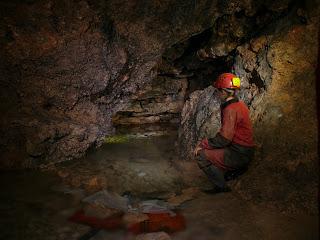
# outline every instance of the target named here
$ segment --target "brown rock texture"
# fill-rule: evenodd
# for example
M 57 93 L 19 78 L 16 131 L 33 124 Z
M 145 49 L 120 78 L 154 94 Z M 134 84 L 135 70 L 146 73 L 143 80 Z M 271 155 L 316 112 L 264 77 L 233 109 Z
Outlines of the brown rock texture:
M 318 36 L 319 26 L 316 17 L 311 19 L 310 23 L 304 26 L 294 26 L 281 34 L 277 37 L 273 38 L 267 55 L 268 61 L 273 70 L 268 90 L 258 103 L 253 104 L 253 118 L 255 122 L 255 131 L 258 148 L 257 158 L 247 176 L 241 180 L 238 187 L 243 196 L 249 199 L 254 199 L 258 202 L 267 200 L 268 204 L 287 210 L 294 210 L 298 209 L 317 214 L 318 171 L 317 132 L 316 97 L 315 89 L 318 39 L 313 36 Z
M 313 36 L 318 36 L 319 26 L 316 8 L 312 10 L 309 9 L 307 22 L 298 22 L 294 20 L 293 15 L 289 14 L 291 20 L 285 19 L 280 19 L 272 34 L 267 30 L 262 35 L 254 37 L 246 43 L 237 47 L 234 65 L 235 73 L 241 77 L 243 84 L 239 96 L 249 105 L 254 125 L 257 148 L 256 158 L 250 167 L 249 172 L 236 183 L 235 188 L 246 199 L 265 204 L 289 212 L 300 211 L 317 214 L 318 165 L 317 138 L 316 91 L 315 92 L 318 39 Z M 187 101 L 182 112 L 182 119 L 179 134 L 180 142 L 183 147 L 182 154 L 187 159 L 192 159 L 192 152 L 196 142 L 205 136 L 212 137 L 219 130 L 220 122 L 219 104 L 213 90 L 209 87 L 201 91 L 194 92 Z M 212 57 L 207 54 L 206 58 Z
M 1 166 L 5 168 L 12 168 L 45 166 L 58 162 L 83 156 L 87 149 L 100 145 L 104 136 L 113 134 L 112 118 L 118 111 L 125 111 L 132 103 L 130 98 L 142 90 L 159 74 L 170 74 L 183 76 L 184 64 L 188 63 L 187 70 L 201 69 L 200 61 L 191 61 L 191 55 L 185 52 L 193 53 L 194 44 L 198 41 L 194 36 L 205 31 L 213 34 L 208 40 L 212 49 L 205 48 L 201 51 L 211 58 L 226 56 L 245 40 L 252 29 L 262 29 L 268 22 L 276 19 L 287 11 L 288 1 L 256 1 L 248 0 L 218 1 L 189 1 L 181 0 L 175 1 L 123 0 L 99 1 L 85 0 L 80 1 L 64 0 L 26 1 L 1 1 L 0 47 L 1 55 L 0 79 L 1 85 L 1 151 L 2 155 Z M 178 116 L 167 114 L 136 119 L 143 122 L 167 121 Z M 163 56 L 169 64 L 168 68 L 158 68 Z M 197 84 L 191 81 L 189 90 L 198 89 Z M 206 68 L 208 72 L 205 76 L 211 75 L 210 64 Z M 175 108 L 170 102 L 168 109 Z M 169 66 L 174 63 L 180 66 Z M 214 66 L 220 66 L 217 61 Z M 299 14 L 303 17 L 303 10 Z M 260 14 L 262 9 L 267 10 Z
M 166 77 L 155 77 L 151 83 L 146 85 L 143 89 L 136 93 L 131 99 L 131 104 L 126 108 L 119 111 L 113 116 L 112 121 L 114 126 L 129 125 L 153 124 L 162 123 L 179 123 L 180 118 L 180 114 L 184 104 L 185 96 L 188 83 L 186 79 L 174 79 Z
M 181 122 L 179 130 L 179 135 L 180 155 L 185 159 L 193 159 L 193 149 L 198 141 L 207 136 L 214 136 L 219 129 L 220 123 L 220 103 L 216 91 L 213 87 L 209 87 L 201 91 L 199 90 L 192 93 L 189 98 L 186 102 L 182 111 L 181 116 Z
M 87 2 L 82 1 L 74 4 L 70 1 L 27 1 L 23 3 L 9 2 L 1 2 L 1 15 L 4 20 L 1 25 L 1 62 L 1 81 L 2 85 L 1 92 L 3 114 L 1 120 L 1 150 L 4 154 L 1 163 L 6 167 L 32 167 L 81 156 L 102 134 L 102 126 L 107 125 L 108 121 L 102 108 L 89 99 L 93 94 L 103 90 L 109 81 L 110 74 L 106 66 L 102 49 L 108 48 L 100 27 L 101 23 L 96 14 L 90 7 Z
M 2 155 L 1 166 L 6 168 L 46 166 L 50 164 L 82 156 L 88 148 L 98 146 L 104 136 L 112 133 L 111 116 L 128 105 L 129 96 L 143 88 L 145 83 L 150 82 L 154 75 L 153 70 L 164 50 L 169 46 L 209 27 L 222 12 L 218 10 L 217 1 L 200 1 L 196 3 L 189 1 L 162 2 L 156 1 L 93 1 L 49 0 L 47 1 L 23 1 L 1 2 L 1 23 L 0 27 L 1 65 L 0 71 L 1 93 L 1 151 Z
M 214 135 L 220 126 L 219 103 L 211 84 L 216 75 L 233 67 L 242 80 L 243 88 L 239 95 L 250 107 L 256 130 L 257 157 L 247 175 L 235 187 L 245 198 L 263 201 L 284 209 L 300 209 L 314 213 L 316 208 L 317 170 L 317 141 L 315 79 L 318 39 L 318 1 L 300 1 L 204 0 L 151 1 L 147 0 L 79 0 L 26 0 L 21 1 L 1 1 L 0 6 L 0 108 L 1 112 L 0 127 L 1 168 L 45 167 L 55 163 L 81 157 L 91 148 L 99 146 L 105 136 L 113 133 L 112 116 L 119 122 L 133 124 L 176 120 L 185 99 L 180 118 L 179 142 L 182 159 L 191 159 L 194 145 L 202 137 Z M 86 185 L 88 189 L 97 189 L 101 180 L 89 177 Z M 136 118 L 119 118 L 123 112 L 134 113 Z M 169 87 L 175 90 L 166 98 Z M 74 185 L 81 184 L 75 175 Z M 158 97 L 153 88 L 161 89 Z M 151 102 L 142 102 L 145 97 Z

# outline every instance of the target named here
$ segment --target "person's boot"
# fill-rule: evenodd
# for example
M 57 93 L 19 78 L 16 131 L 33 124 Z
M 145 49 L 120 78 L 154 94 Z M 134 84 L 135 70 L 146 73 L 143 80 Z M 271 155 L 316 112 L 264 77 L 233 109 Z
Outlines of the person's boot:
M 214 186 L 213 188 L 209 189 L 203 190 L 204 193 L 210 194 L 214 194 L 226 192 L 230 192 L 231 190 L 228 186 L 222 187 Z

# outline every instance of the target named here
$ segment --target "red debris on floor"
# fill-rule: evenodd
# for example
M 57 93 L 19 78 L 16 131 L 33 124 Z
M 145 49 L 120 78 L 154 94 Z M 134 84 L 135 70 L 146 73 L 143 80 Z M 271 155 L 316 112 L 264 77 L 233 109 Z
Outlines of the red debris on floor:
M 146 233 L 163 231 L 169 233 L 181 231 L 185 229 L 186 225 L 184 216 L 178 212 L 172 213 L 147 213 L 148 219 L 140 222 L 131 224 L 127 228 L 128 231 L 134 234 Z M 114 215 L 103 219 L 91 216 L 86 216 L 83 210 L 79 210 L 67 220 L 74 222 L 90 226 L 95 229 L 113 230 L 117 230 L 125 227 L 123 219 L 124 213 Z
M 123 213 L 114 215 L 103 219 L 91 216 L 86 216 L 83 210 L 79 210 L 81 211 L 78 211 L 69 218 L 68 220 L 74 222 L 79 223 L 90 226 L 96 229 L 114 230 L 119 229 L 122 227 L 122 219 Z
M 185 219 L 181 213 L 177 212 L 173 215 L 169 213 L 148 213 L 149 220 L 145 220 L 141 222 L 133 224 L 128 227 L 128 231 L 133 233 L 136 234 L 154 232 L 165 231 L 163 232 L 171 233 L 179 231 L 184 230 L 186 225 L 185 223 Z

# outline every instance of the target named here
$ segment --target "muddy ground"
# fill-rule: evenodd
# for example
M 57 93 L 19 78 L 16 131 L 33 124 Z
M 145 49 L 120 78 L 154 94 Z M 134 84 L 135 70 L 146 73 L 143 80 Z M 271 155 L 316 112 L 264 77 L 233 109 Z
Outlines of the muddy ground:
M 0 207 L 2 211 L 0 239 L 28 239 L 32 240 L 41 239 L 74 240 L 78 239 L 90 230 L 90 227 L 73 223 L 66 219 L 82 206 L 80 202 L 84 192 L 76 189 L 68 191 L 62 187 L 61 180 L 47 174 L 29 173 L 23 174 L 6 173 L 1 175 L 1 182 L 6 183 L 1 193 Z M 183 214 L 186 219 L 186 230 L 169 236 L 173 239 L 181 240 L 196 239 L 278 239 L 319 239 L 318 216 L 298 215 L 288 215 L 242 200 L 235 192 L 216 195 L 209 195 L 201 193 L 192 200 L 181 205 Z M 92 240 L 113 239 L 136 239 L 123 230 L 115 232 L 100 231 Z
M 84 206 L 81 200 L 103 189 L 113 190 L 120 194 L 129 191 L 138 198 L 144 199 L 167 198 L 175 194 L 179 195 L 186 188 L 195 187 L 202 188 L 211 185 L 200 171 L 196 171 L 193 165 L 180 160 L 175 159 L 174 150 L 175 146 L 171 140 L 174 136 L 148 137 L 132 139 L 128 142 L 109 145 L 105 145 L 100 149 L 91 153 L 80 161 L 75 161 L 58 165 L 42 171 L 34 171 L 2 172 L 0 176 L 1 187 L 0 198 L 0 207 L 2 214 L 0 221 L 0 239 L 61 240 L 76 240 L 89 231 L 90 227 L 68 221 L 69 217 Z M 296 214 L 281 212 L 269 205 L 257 204 L 252 201 L 245 200 L 235 191 L 213 195 L 209 195 L 199 191 L 190 200 L 182 203 L 179 207 L 186 220 L 186 230 L 170 235 L 172 239 L 182 240 L 197 239 L 319 239 L 318 215 Z M 136 236 L 128 234 L 126 230 L 120 230 L 115 232 L 99 231 L 91 240 L 122 239 L 136 239 Z M 233 189 L 237 184 L 238 180 L 229 183 Z M 195 178 L 198 175 L 198 181 L 187 181 Z

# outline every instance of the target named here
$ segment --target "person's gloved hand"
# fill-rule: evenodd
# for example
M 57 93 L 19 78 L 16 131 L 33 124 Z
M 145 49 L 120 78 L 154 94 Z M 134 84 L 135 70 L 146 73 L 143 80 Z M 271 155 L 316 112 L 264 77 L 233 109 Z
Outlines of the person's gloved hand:
M 201 143 L 200 141 L 196 146 L 194 150 L 194 156 L 197 156 L 200 150 L 202 150 Z

